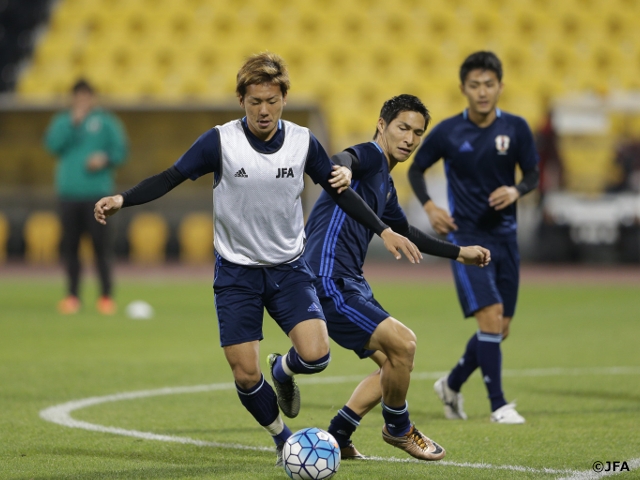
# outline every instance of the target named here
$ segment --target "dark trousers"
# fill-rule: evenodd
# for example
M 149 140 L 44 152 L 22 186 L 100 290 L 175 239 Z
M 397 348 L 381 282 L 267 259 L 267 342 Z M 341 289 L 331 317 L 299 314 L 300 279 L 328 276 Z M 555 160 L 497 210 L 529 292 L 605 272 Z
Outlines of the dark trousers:
M 80 273 L 80 264 L 78 253 L 81 235 L 85 232 L 90 234 L 94 249 L 96 263 L 101 285 L 101 292 L 103 296 L 110 296 L 112 287 L 111 280 L 110 255 L 110 230 L 107 226 L 99 224 L 95 219 L 93 214 L 95 201 L 74 201 L 62 200 L 60 203 L 63 233 L 62 251 L 66 264 L 68 279 L 68 291 L 70 295 L 78 296 Z

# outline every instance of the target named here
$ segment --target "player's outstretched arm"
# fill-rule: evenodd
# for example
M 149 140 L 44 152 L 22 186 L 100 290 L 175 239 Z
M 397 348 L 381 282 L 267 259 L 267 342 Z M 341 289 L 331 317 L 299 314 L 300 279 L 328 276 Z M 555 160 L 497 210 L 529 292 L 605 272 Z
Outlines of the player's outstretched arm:
M 352 188 L 348 187 L 343 193 L 339 194 L 325 181 L 319 183 L 336 203 L 348 216 L 375 233 L 383 239 L 385 246 L 394 256 L 397 260 L 401 258 L 400 252 L 406 255 L 411 263 L 418 263 L 422 257 L 417 247 L 406 238 L 394 232 L 389 226 L 385 224 L 367 204 Z
M 456 260 L 461 263 L 467 265 L 475 265 L 481 267 L 485 267 L 490 263 L 491 259 L 491 255 L 489 250 L 483 247 L 479 246 L 466 246 L 464 247 L 460 247 L 460 252 Z
M 460 247 L 447 241 L 439 239 L 425 233 L 413 226 L 408 224 L 406 218 L 402 221 L 396 222 L 392 222 L 390 226 L 398 233 L 407 237 L 421 252 L 429 255 L 456 260 L 460 254 Z
M 491 259 L 489 250 L 480 246 L 467 246 L 461 247 L 446 241 L 431 236 L 425 233 L 413 226 L 406 223 L 401 224 L 392 224 L 395 230 L 403 234 L 417 246 L 421 252 L 438 257 L 449 258 L 466 265 L 475 265 L 481 267 L 488 265 Z
M 104 197 L 99 200 L 95 205 L 94 210 L 94 216 L 97 221 L 102 224 L 106 226 L 106 217 L 112 216 L 119 211 L 122 207 L 123 203 L 123 199 L 122 195 L 116 195 L 114 196 Z
M 401 259 L 400 251 L 413 263 L 418 263 L 422 257 L 416 246 L 404 237 L 393 232 L 390 227 L 383 222 L 363 199 L 351 188 L 347 186 L 340 194 L 329 181 L 331 174 L 327 174 L 327 166 L 332 164 L 326 152 L 313 135 L 311 135 L 309 152 L 305 168 L 305 172 L 317 183 L 321 185 L 324 190 L 347 215 L 382 238 L 386 247 L 397 259 Z
M 94 216 L 99 223 L 106 224 L 106 217 L 113 215 L 122 208 L 147 203 L 164 195 L 181 183 L 187 178 L 174 166 L 158 174 L 144 180 L 137 185 L 119 195 L 112 196 L 103 198 L 96 203 L 94 210 Z

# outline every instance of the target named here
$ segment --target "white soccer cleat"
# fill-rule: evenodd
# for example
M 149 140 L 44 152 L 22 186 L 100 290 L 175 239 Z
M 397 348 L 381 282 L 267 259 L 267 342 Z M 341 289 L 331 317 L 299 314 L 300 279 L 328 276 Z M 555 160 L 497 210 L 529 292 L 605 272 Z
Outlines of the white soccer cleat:
M 434 390 L 444 405 L 444 411 L 446 419 L 454 420 L 461 419 L 466 420 L 467 416 L 463 409 L 463 397 L 461 393 L 453 391 L 448 385 L 447 380 L 447 375 L 437 380 L 434 384 Z
M 506 424 L 524 424 L 525 420 L 515 409 L 516 405 L 514 401 L 501 407 L 492 413 L 490 417 L 491 422 L 495 423 Z

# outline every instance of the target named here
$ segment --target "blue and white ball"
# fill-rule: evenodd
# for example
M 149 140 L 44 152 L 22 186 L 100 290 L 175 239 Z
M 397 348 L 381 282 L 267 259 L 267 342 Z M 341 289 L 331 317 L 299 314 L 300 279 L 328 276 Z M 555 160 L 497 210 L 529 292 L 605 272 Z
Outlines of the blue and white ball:
M 283 449 L 283 460 L 285 472 L 292 480 L 319 480 L 331 478 L 337 472 L 341 459 L 339 447 L 334 437 L 326 431 L 316 428 L 305 428 L 293 434 L 286 442 Z

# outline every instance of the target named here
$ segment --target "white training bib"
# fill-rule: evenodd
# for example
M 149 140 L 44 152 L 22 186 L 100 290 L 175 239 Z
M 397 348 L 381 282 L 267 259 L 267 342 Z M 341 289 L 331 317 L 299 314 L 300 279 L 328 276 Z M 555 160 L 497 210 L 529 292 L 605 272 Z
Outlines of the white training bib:
M 310 133 L 308 129 L 287 121 L 280 121 L 284 132 L 284 142 L 280 149 L 273 153 L 261 153 L 255 150 L 248 140 L 239 119 L 216 127 L 220 131 L 221 149 L 221 174 L 214 188 L 213 203 L 215 229 L 214 242 L 216 251 L 225 259 L 236 264 L 252 266 L 264 266 L 275 265 L 292 261 L 302 254 L 305 242 L 303 213 L 301 199 L 304 183 L 303 177 L 310 141 Z

